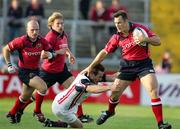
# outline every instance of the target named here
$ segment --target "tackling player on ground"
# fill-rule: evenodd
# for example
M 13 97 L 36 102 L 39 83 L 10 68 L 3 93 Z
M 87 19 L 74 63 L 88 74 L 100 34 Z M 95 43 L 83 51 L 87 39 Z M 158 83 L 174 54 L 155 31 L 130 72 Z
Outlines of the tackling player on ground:
M 63 121 L 69 124 L 71 128 L 82 128 L 83 126 L 82 122 L 80 121 L 76 115 L 76 112 L 79 104 L 81 104 L 90 94 L 91 93 L 101 93 L 110 90 L 116 90 L 115 86 L 107 86 L 97 85 L 98 82 L 101 81 L 104 74 L 104 68 L 101 64 L 97 64 L 92 70 L 89 75 L 90 76 L 79 74 L 68 89 L 58 94 L 55 98 L 52 104 L 52 112 Z M 63 124 L 59 124 L 58 125 L 59 121 L 55 122 L 48 119 L 45 122 L 45 126 L 51 127 L 66 127 L 67 125 L 65 126 L 65 123 Z

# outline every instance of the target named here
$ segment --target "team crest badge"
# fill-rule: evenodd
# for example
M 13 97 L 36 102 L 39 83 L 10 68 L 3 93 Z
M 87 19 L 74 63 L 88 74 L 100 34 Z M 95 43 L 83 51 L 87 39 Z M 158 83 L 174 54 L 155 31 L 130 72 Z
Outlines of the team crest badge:
M 42 44 L 38 43 L 36 47 L 39 48 L 43 47 L 42 46 Z
M 29 78 L 32 78 L 36 75 L 34 73 L 29 73 Z

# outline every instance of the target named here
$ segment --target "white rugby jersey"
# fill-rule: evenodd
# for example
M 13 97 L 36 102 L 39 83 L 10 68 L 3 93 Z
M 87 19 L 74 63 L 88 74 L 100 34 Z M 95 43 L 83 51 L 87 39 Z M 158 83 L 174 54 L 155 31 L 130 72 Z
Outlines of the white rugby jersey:
M 90 94 L 91 93 L 87 93 L 86 90 L 87 84 L 88 86 L 91 82 L 85 75 L 79 74 L 78 75 L 71 85 L 70 86 L 69 88 L 62 92 L 56 95 L 56 96 L 53 103 L 56 103 L 60 109 L 64 110 L 68 110 L 72 109 L 72 108 L 77 106 L 87 98 Z

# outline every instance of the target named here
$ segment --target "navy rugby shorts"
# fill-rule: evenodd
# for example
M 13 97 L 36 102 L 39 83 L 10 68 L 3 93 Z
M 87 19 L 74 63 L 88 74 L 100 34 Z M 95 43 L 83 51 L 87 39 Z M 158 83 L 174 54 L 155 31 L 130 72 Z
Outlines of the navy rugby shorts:
M 121 59 L 120 62 L 120 73 L 118 77 L 119 79 L 124 80 L 132 81 L 136 79 L 138 76 L 139 78 L 151 73 L 155 73 L 155 71 L 153 67 L 152 60 L 149 58 L 142 60 L 129 60 Z
M 28 86 L 29 86 L 29 82 L 30 80 L 31 79 L 36 76 L 39 76 L 39 69 L 34 70 L 22 68 L 19 68 L 18 73 L 18 75 L 21 81 Z
M 48 87 L 48 88 L 55 84 L 57 81 L 59 84 L 63 84 L 64 82 L 65 81 L 70 77 L 72 76 L 71 72 L 69 71 L 66 64 L 64 66 L 64 70 L 62 72 L 56 73 L 50 73 L 46 71 L 42 70 L 40 72 L 40 76 L 46 83 Z

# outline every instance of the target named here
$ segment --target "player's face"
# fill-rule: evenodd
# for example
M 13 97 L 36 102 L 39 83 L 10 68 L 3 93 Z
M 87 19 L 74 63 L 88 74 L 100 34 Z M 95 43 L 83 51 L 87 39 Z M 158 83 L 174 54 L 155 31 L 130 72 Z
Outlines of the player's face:
M 128 32 L 129 28 L 128 27 L 128 20 L 124 20 L 120 15 L 119 17 L 115 17 L 114 20 L 115 25 L 118 31 L 119 32 L 123 32 L 121 33 Z
M 63 19 L 55 19 L 52 25 L 52 29 L 60 33 L 62 33 L 64 30 L 64 23 Z
M 29 37 L 30 38 L 33 40 L 37 39 L 37 38 L 39 34 L 39 26 L 38 22 L 32 21 L 34 22 L 29 22 L 27 25 L 27 34 Z
M 101 81 L 103 77 L 104 73 L 105 72 L 99 71 L 97 75 L 95 75 L 93 74 L 91 78 L 94 82 L 95 83 L 97 83 Z

